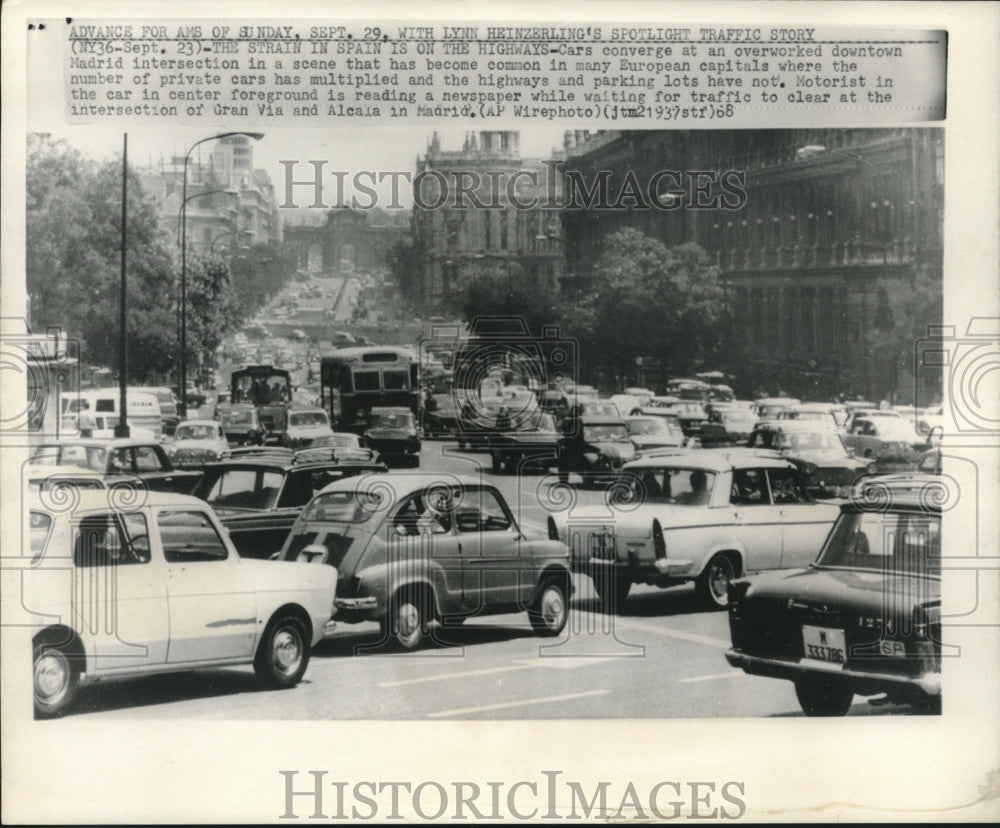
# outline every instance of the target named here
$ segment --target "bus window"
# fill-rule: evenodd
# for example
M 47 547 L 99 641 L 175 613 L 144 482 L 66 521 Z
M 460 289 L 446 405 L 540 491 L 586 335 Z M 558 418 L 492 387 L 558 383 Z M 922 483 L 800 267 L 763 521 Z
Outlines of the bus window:
M 354 382 L 354 391 L 381 391 L 379 371 L 355 371 L 353 376 Z
M 407 390 L 408 386 L 408 373 L 404 370 L 385 370 L 383 373 L 384 390 Z

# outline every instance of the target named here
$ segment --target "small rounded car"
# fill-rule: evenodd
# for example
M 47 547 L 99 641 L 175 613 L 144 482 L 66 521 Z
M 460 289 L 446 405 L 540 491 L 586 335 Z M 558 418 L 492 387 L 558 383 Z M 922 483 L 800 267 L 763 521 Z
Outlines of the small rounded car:
M 278 557 L 286 561 L 308 561 L 331 565 L 339 571 L 336 601 L 338 623 L 379 622 L 383 640 L 411 650 L 435 632 L 434 624 L 456 625 L 473 616 L 527 611 L 532 628 L 540 635 L 560 635 L 567 621 L 572 586 L 568 547 L 545 536 L 544 527 L 519 526 L 499 490 L 476 479 L 443 472 L 363 475 L 332 483 L 317 494 L 297 519 Z
M 172 441 L 163 446 L 175 467 L 182 468 L 203 467 L 206 463 L 216 462 L 230 449 L 220 421 L 193 419 L 183 421 L 176 427 Z
M 112 489 L 78 491 L 72 508 L 53 508 L 37 498 L 28 503 L 30 568 L 23 570 L 22 599 L 42 620 L 33 633 L 33 690 L 36 717 L 61 715 L 71 706 L 81 685 L 98 680 L 192 670 L 204 667 L 253 664 L 258 677 L 273 687 L 291 687 L 301 680 L 309 662 L 311 647 L 323 637 L 334 609 L 336 570 L 241 559 L 210 506 L 192 496 L 145 491 L 140 498 Z

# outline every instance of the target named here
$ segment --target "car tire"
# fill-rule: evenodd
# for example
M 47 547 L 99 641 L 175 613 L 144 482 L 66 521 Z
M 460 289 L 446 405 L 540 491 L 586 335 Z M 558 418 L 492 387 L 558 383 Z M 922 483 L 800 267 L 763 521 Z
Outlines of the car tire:
M 394 603 L 389 628 L 392 639 L 403 649 L 412 650 L 420 646 L 428 631 L 429 623 L 425 607 L 425 601 L 418 595 L 402 595 Z
M 563 630 L 567 622 L 569 609 L 567 589 L 564 583 L 557 579 L 552 578 L 542 584 L 535 602 L 529 610 L 529 619 L 533 629 L 538 635 L 551 637 L 559 635 Z
M 79 672 L 72 662 L 70 655 L 65 648 L 55 645 L 40 643 L 35 645 L 33 652 L 33 677 L 34 711 L 39 718 L 48 718 L 61 715 L 74 703 L 79 687 Z
M 731 558 L 723 553 L 717 553 L 710 560 L 699 580 L 698 585 L 703 598 L 712 608 L 723 609 L 728 605 L 728 585 L 736 576 Z
M 607 613 L 614 614 L 618 613 L 624 604 L 630 591 L 632 584 L 623 571 L 607 568 L 596 573 L 596 577 L 592 576 L 592 581 L 600 602 L 602 611 Z
M 299 683 L 306 671 L 310 658 L 310 643 L 306 633 L 306 627 L 300 618 L 294 615 L 282 615 L 275 618 L 268 624 L 254 660 L 254 671 L 260 680 L 272 687 L 292 687 Z
M 809 677 L 800 679 L 795 682 L 796 696 L 805 715 L 811 717 L 835 717 L 844 716 L 850 708 L 852 703 L 854 694 L 849 686 L 841 682 L 832 682 L 822 678 Z

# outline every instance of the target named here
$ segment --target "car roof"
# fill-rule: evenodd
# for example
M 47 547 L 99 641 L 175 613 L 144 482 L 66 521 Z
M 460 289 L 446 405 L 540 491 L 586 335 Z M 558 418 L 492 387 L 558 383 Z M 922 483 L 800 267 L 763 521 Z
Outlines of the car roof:
M 673 466 L 719 472 L 735 468 L 794 468 L 794 464 L 771 452 L 758 452 L 752 449 L 732 451 L 725 449 L 681 449 L 674 451 L 657 452 L 625 464 L 627 470 L 637 470 Z
M 866 475 L 857 480 L 852 489 L 849 503 L 843 505 L 843 509 L 879 512 L 896 509 L 926 513 L 940 514 L 942 505 L 949 502 L 953 494 L 940 476 L 923 472 L 899 472 L 901 473 Z
M 139 438 L 70 438 L 68 439 L 61 439 L 40 443 L 36 448 L 45 448 L 75 446 L 82 446 L 92 448 L 103 448 L 108 449 L 138 446 L 152 446 L 160 444 L 150 440 Z
M 114 502 L 115 495 L 109 495 L 108 489 L 79 489 L 75 498 L 76 502 L 72 510 L 59 509 L 58 511 L 68 513 L 111 509 L 117 512 L 129 512 L 129 504 L 125 502 Z M 205 501 L 190 495 L 148 490 L 143 490 L 142 497 L 138 498 L 134 511 L 146 506 L 159 507 L 171 506 L 182 507 L 195 507 L 212 510 Z M 39 498 L 35 497 L 31 507 L 45 511 L 55 511 L 46 506 Z
M 371 410 L 372 413 L 391 414 L 411 414 L 413 413 L 409 408 L 401 406 L 397 406 L 395 407 L 373 407 Z
M 495 487 L 490 481 L 471 476 L 442 471 L 438 473 L 419 472 L 415 473 L 399 472 L 387 472 L 357 475 L 332 482 L 322 489 L 319 494 L 336 491 L 369 491 L 376 492 L 391 491 L 396 501 L 411 494 L 435 486 L 458 486 L 469 488 Z
M 582 414 L 574 418 L 584 425 L 619 425 L 624 423 L 624 418 L 620 416 L 606 415 L 596 415 Z
M 822 421 L 808 420 L 795 420 L 783 419 L 781 420 L 766 420 L 758 422 L 755 427 L 755 431 L 761 431 L 766 430 L 782 432 L 826 432 L 832 429 Z
M 188 425 L 195 425 L 218 426 L 220 421 L 207 418 L 200 418 L 196 419 L 183 420 L 178 424 L 178 428 Z

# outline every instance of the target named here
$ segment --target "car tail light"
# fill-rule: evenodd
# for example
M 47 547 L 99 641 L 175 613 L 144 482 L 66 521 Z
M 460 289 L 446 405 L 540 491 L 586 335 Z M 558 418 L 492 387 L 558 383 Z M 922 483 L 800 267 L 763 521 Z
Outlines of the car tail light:
M 554 519 L 551 515 L 547 518 L 548 539 L 558 541 L 559 537 L 558 529 Z

